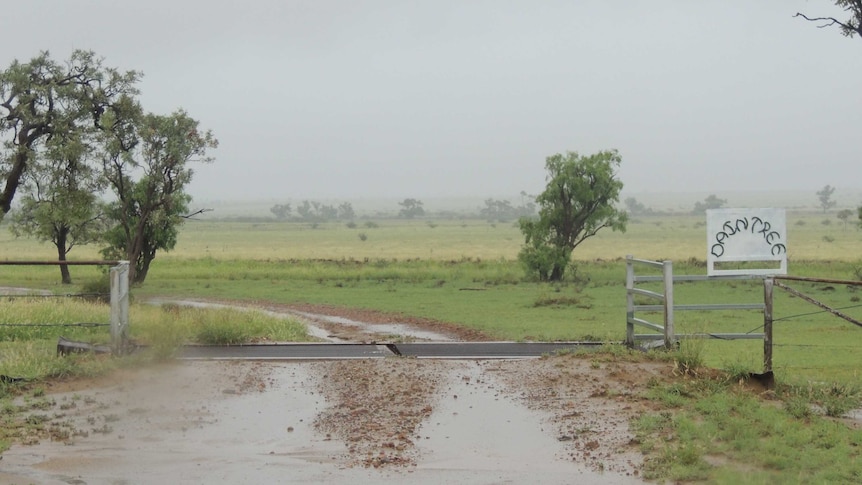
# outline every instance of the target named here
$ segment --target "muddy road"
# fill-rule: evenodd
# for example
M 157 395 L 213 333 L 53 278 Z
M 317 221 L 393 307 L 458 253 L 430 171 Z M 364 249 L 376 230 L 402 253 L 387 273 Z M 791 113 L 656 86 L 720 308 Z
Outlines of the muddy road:
M 54 432 L 14 446 L 0 458 L 0 484 L 233 483 L 543 483 L 639 483 L 641 461 L 627 424 L 630 418 L 645 410 L 638 395 L 651 377 L 669 372 L 665 365 L 615 363 L 568 355 L 548 358 L 493 361 L 448 361 L 398 358 L 320 362 L 184 362 L 118 373 L 98 380 L 59 384 L 46 390 L 46 405 L 31 413 Z M 390 333 L 399 324 L 455 339 L 465 337 L 442 323 L 402 322 L 382 314 L 339 314 L 334 308 L 269 308 L 269 312 L 307 312 L 306 318 L 330 335 L 349 335 L 351 341 Z

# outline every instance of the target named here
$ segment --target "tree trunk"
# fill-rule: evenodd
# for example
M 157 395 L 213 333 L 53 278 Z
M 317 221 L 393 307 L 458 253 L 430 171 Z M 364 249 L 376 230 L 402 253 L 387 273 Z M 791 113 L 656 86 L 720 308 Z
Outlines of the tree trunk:
M 19 148 L 15 154 L 12 166 L 6 176 L 5 186 L 3 191 L 0 195 L 0 218 L 11 210 L 11 205 L 22 177 L 25 170 L 28 158 L 28 154 L 26 150 Z
M 140 283 L 137 275 L 138 269 L 138 263 L 144 246 L 145 232 L 145 225 L 149 218 L 149 213 L 143 211 L 140 215 L 131 238 L 129 241 L 127 251 L 127 257 L 129 261 L 129 283 Z
M 64 228 L 58 231 L 56 246 L 58 253 L 58 261 L 66 261 L 66 257 L 67 253 L 66 246 L 67 234 L 68 230 Z M 71 284 L 72 282 L 68 265 L 62 264 L 60 266 L 61 278 L 62 284 Z
M 555 264 L 549 277 L 549 281 L 555 282 L 562 281 L 565 270 L 565 267 Z
M 140 265 L 137 269 L 135 283 L 142 284 L 146 278 L 151 263 L 155 258 L 156 254 L 156 250 L 148 239 L 143 242 L 143 248 L 140 257 Z

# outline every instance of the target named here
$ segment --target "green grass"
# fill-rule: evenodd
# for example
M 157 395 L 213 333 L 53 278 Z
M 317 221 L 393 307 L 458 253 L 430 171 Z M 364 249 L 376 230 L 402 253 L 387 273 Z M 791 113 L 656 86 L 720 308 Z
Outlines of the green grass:
M 631 225 L 627 234 L 604 232 L 575 251 L 576 277 L 563 284 L 540 284 L 524 280 L 524 272 L 514 258 L 521 240 L 512 224 L 490 224 L 478 221 L 438 221 L 434 229 L 422 221 L 381 220 L 375 228 L 358 227 L 372 235 L 365 244 L 355 237 L 355 231 L 342 224 L 324 224 L 313 230 L 307 224 L 281 223 L 191 222 L 183 228 L 176 251 L 157 256 L 146 283 L 132 293 L 138 299 L 169 294 L 247 301 L 267 300 L 282 303 L 314 303 L 381 310 L 454 322 L 505 340 L 580 340 L 622 341 L 625 331 L 624 254 L 633 252 L 637 257 L 674 260 L 675 274 L 704 274 L 704 227 L 692 216 L 648 218 Z M 850 351 L 859 346 L 862 334 L 857 327 L 821 312 L 815 307 L 776 289 L 774 366 L 780 377 L 845 382 L 860 378 L 858 366 Z M 841 279 L 858 279 L 862 273 L 862 233 L 833 224 L 827 227 L 820 224 L 821 214 L 789 215 L 791 258 L 806 255 L 813 259 L 790 261 L 790 274 Z M 763 302 L 760 281 L 712 282 L 678 283 L 675 287 L 676 304 Z M 691 333 L 760 332 L 763 316 L 757 311 L 676 312 L 677 331 Z M 762 365 L 761 341 L 707 341 L 703 357 L 705 364 L 716 366 L 743 364 L 757 371 Z M 2 285 L 47 288 L 59 293 L 71 290 L 59 284 L 56 267 L 2 266 Z M 836 285 L 790 284 L 836 307 L 858 306 L 862 290 Z M 50 259 L 50 247 L 12 238 L 0 246 L 0 259 Z M 103 277 L 98 267 L 73 267 L 73 276 L 79 284 Z M 824 243 L 820 237 L 826 230 L 835 237 L 834 243 Z M 859 317 L 858 307 L 844 310 Z M 375 236 L 380 246 L 366 245 Z M 793 221 L 809 220 L 800 226 Z
M 715 483 L 857 483 L 862 475 L 862 430 L 851 428 L 840 422 L 811 412 L 811 400 L 798 398 L 799 393 L 806 390 L 791 386 L 779 386 L 775 405 L 763 401 L 724 376 L 710 378 L 682 379 L 668 384 L 656 383 L 648 396 L 666 409 L 658 413 L 644 415 L 633 422 L 637 442 L 646 456 L 645 477 L 653 480 L 684 481 L 704 481 Z M 859 387 L 843 390 L 844 406 L 857 407 L 861 404 Z M 732 462 L 739 466 L 722 466 Z
M 528 281 L 515 259 L 522 239 L 514 225 L 467 220 L 411 221 L 380 220 L 351 229 L 342 224 L 258 223 L 191 221 L 183 228 L 175 251 L 157 256 L 146 283 L 132 292 L 135 302 L 166 295 L 236 300 L 246 302 L 311 303 L 394 312 L 452 322 L 507 340 L 577 340 L 622 341 L 625 333 L 625 254 L 652 260 L 673 259 L 676 274 L 705 274 L 705 229 L 699 216 L 664 216 L 634 220 L 626 233 L 602 232 L 575 250 L 575 275 L 563 284 L 542 284 Z M 637 424 L 643 451 L 650 457 L 647 472 L 659 480 L 728 483 L 819 483 L 860 481 L 860 434 L 831 419 L 859 405 L 861 329 L 782 291 L 776 289 L 774 365 L 779 386 L 775 403 L 765 403 L 729 385 L 762 368 L 763 343 L 758 340 L 728 341 L 709 340 L 685 341 L 679 352 L 664 355 L 681 373 L 698 375 L 700 366 L 726 369 L 731 377 L 722 381 L 690 376 L 669 384 L 657 384 L 648 395 L 663 411 L 644 416 Z M 152 348 L 147 359 L 168 358 L 181 342 L 225 343 L 260 340 L 299 340 L 307 338 L 300 325 L 243 312 L 204 311 L 173 306 L 159 307 L 135 304 L 130 315 L 132 337 Z M 834 222 L 824 226 L 824 214 L 789 212 L 788 221 L 789 272 L 794 275 L 853 280 L 862 279 L 862 233 Z M 100 373 L 131 361 L 90 356 L 55 356 L 56 328 L 0 328 L 0 374 L 43 379 Z M 763 292 L 760 281 L 678 283 L 674 288 L 676 304 L 762 302 Z M 62 295 L 105 277 L 102 268 L 73 267 L 74 286 L 60 286 L 57 268 L 0 266 L 0 285 L 49 289 Z M 760 332 L 762 314 L 755 311 L 677 312 L 677 330 L 688 333 Z M 107 309 L 76 310 L 64 299 L 50 300 L 46 308 L 35 310 L 16 299 L 0 304 L 0 321 L 106 321 Z M 795 283 L 790 285 L 859 319 L 861 290 L 839 285 Z M 12 237 L 0 225 L 0 259 L 54 260 L 51 246 Z M 107 336 L 100 329 L 74 328 L 76 338 L 101 343 Z M 77 248 L 72 259 L 99 259 L 95 248 Z M 5 386 L 0 394 L 16 391 Z
M 4 302 L 0 310 L 0 375 L 9 376 L 34 381 L 50 378 L 63 378 L 96 374 L 112 368 L 111 360 L 95 355 L 79 355 L 61 356 L 56 353 L 57 338 L 61 336 L 75 340 L 104 345 L 110 340 L 108 327 L 82 327 L 75 325 L 80 322 L 109 323 L 109 309 L 107 305 L 69 298 L 49 299 L 14 298 Z M 130 337 L 137 343 L 147 348 L 141 359 L 160 359 L 170 357 L 183 343 L 226 344 L 262 341 L 305 341 L 309 339 L 304 326 L 294 319 L 271 316 L 259 312 L 228 309 L 203 309 L 172 306 L 133 305 L 130 311 Z M 50 321 L 50 326 L 41 326 Z

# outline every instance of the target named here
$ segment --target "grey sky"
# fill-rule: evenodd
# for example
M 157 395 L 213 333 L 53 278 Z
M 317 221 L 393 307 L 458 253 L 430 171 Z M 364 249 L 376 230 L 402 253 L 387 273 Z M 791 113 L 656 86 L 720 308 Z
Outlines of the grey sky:
M 815 190 L 827 184 L 855 188 L 859 187 L 859 130 L 862 125 L 862 42 L 792 17 L 798 10 L 813 15 L 843 15 L 830 0 L 592 1 L 441 0 L 301 1 L 152 0 L 132 2 L 109 0 L 37 0 L 4 4 L 4 41 L 0 46 L 0 65 L 29 58 L 46 49 L 62 60 L 75 48 L 91 49 L 106 58 L 106 65 L 143 71 L 142 98 L 146 109 L 163 114 L 182 107 L 214 132 L 221 143 L 213 165 L 199 167 L 190 191 L 197 199 L 323 198 L 513 196 L 524 190 L 536 194 L 544 185 L 544 157 L 567 149 L 587 153 L 617 147 L 624 159 L 620 175 L 627 193 L 745 190 Z

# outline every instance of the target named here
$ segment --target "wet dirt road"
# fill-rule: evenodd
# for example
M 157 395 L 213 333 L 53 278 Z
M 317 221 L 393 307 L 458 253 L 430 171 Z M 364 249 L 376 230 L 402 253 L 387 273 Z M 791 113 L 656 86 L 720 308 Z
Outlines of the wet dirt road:
M 17 444 L 0 456 L 0 484 L 31 484 L 354 483 L 639 483 L 640 458 L 628 432 L 628 419 L 639 411 L 636 388 L 660 368 L 639 368 L 640 382 L 620 380 L 620 369 L 565 355 L 558 358 L 509 361 L 423 360 L 396 357 L 348 361 L 308 362 L 191 361 L 124 372 L 94 381 L 71 383 L 67 389 L 48 389 L 45 398 L 51 405 L 33 412 L 38 421 L 46 421 L 52 435 L 27 444 Z M 438 322 L 408 322 L 375 313 L 322 314 L 319 308 L 266 308 L 276 315 L 302 317 L 322 341 L 364 341 L 395 333 L 418 340 L 468 340 L 476 336 Z M 209 306 L 209 302 L 182 303 Z
M 339 405 L 325 389 L 335 366 L 353 364 L 328 362 L 310 363 L 192 362 L 142 370 L 118 377 L 103 386 L 50 395 L 56 406 L 48 411 L 54 422 L 70 431 L 67 439 L 13 446 L 0 459 L 0 483 L 67 484 L 264 483 L 547 483 L 638 483 L 633 476 L 618 472 L 595 473 L 584 463 L 567 457 L 567 442 L 561 441 L 546 414 L 529 410 L 505 395 L 507 390 L 490 371 L 472 362 L 437 362 L 421 370 L 436 389 L 433 396 L 416 404 L 430 409 L 406 439 L 415 444 L 401 454 L 387 448 L 387 430 L 373 429 L 361 454 L 351 453 L 351 447 L 365 438 L 325 431 L 318 417 Z M 392 466 L 379 466 L 369 459 L 389 452 L 406 459 Z M 402 359 L 387 359 L 393 371 Z M 379 426 L 395 428 L 398 424 L 384 420 Z M 337 427 L 343 424 L 336 420 L 328 424 Z M 391 403 L 379 402 L 384 409 Z

